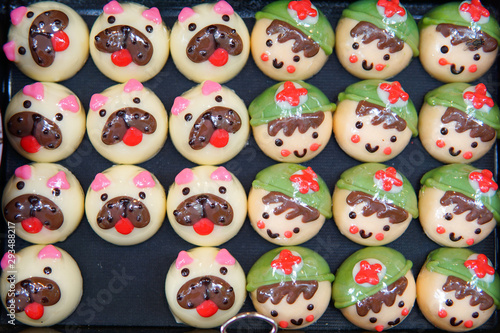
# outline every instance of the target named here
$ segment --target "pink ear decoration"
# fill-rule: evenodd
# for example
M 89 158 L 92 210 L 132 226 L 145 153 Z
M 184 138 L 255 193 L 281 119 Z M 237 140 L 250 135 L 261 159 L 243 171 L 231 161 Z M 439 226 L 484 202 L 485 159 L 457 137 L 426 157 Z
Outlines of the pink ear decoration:
M 230 254 L 228 250 L 224 249 L 221 249 L 217 254 L 215 258 L 215 261 L 221 265 L 234 265 L 236 262 L 235 258 Z
M 125 85 L 123 90 L 128 93 L 134 91 L 139 91 L 143 90 L 144 87 L 143 87 L 142 83 L 135 79 L 130 79 Z
M 214 10 L 215 12 L 221 15 L 231 15 L 235 12 L 234 11 L 231 5 L 225 1 L 223 0 L 214 5 Z
M 204 82 L 203 83 L 202 90 L 202 94 L 206 96 L 209 95 L 214 92 L 220 91 L 222 88 L 222 87 L 219 83 L 208 80 Z
M 107 102 L 108 98 L 108 97 L 105 96 L 100 94 L 93 94 L 91 98 L 90 105 L 90 109 L 93 111 L 97 111 Z
M 175 178 L 175 183 L 178 185 L 186 184 L 191 182 L 193 180 L 194 176 L 194 175 L 191 169 L 187 168 L 184 168 Z
M 123 8 L 121 6 L 117 1 L 113 0 L 111 1 L 103 7 L 103 10 L 105 14 L 119 14 L 123 12 Z
M 77 113 L 80 109 L 80 105 L 77 98 L 73 95 L 69 95 L 59 101 L 58 106 L 64 111 L 69 111 L 75 113 Z
M 11 11 L 10 16 L 12 24 L 16 26 L 21 23 L 23 19 L 26 12 L 27 12 L 27 8 L 23 6 L 20 6 Z
M 184 7 L 181 11 L 178 16 L 178 20 L 182 23 L 183 22 L 193 15 L 195 14 L 194 10 L 188 7 Z
M 15 176 L 22 179 L 27 180 L 31 178 L 32 173 L 31 166 L 29 165 L 24 165 L 17 168 L 16 168 L 15 172 Z
M 193 260 L 186 251 L 180 251 L 176 260 L 175 267 L 178 269 L 182 268 L 183 266 L 191 264 L 193 261 Z
M 226 181 L 230 181 L 232 180 L 232 176 L 231 175 L 227 169 L 221 166 L 220 166 L 213 172 L 212 172 L 211 176 L 210 176 L 212 180 Z
M 3 50 L 8 60 L 14 62 L 16 59 L 16 45 L 15 41 L 11 41 L 3 45 Z
M 70 184 L 67 180 L 66 175 L 64 171 L 59 171 L 57 174 L 50 178 L 47 182 L 47 187 L 50 188 L 68 189 L 70 188 Z
M 96 192 L 97 192 L 107 187 L 111 184 L 111 182 L 104 174 L 100 173 L 98 173 L 95 177 L 91 185 L 92 190 Z
M 44 87 L 42 83 L 38 82 L 35 83 L 30 85 L 23 86 L 23 94 L 34 98 L 37 100 L 42 101 L 44 98 Z
M 147 171 L 143 171 L 138 174 L 138 175 L 134 177 L 133 182 L 136 187 L 141 188 L 153 188 L 156 184 L 151 174 Z
M 38 255 L 38 259 L 60 259 L 62 256 L 61 252 L 55 247 L 52 245 L 47 245 L 39 251 Z
M 150 8 L 150 9 L 143 11 L 142 16 L 148 20 L 151 21 L 156 24 L 160 24 L 162 23 L 162 19 L 159 11 L 158 8 L 154 7 Z
M 190 102 L 189 100 L 184 98 L 180 96 L 179 96 L 174 99 L 174 103 L 172 107 L 171 112 L 173 115 L 177 115 L 181 113 L 183 111 L 189 106 Z
M 9 252 L 6 252 L 3 256 L 0 263 L 0 267 L 4 270 L 9 267 L 9 263 L 10 264 L 16 260 L 15 255 Z

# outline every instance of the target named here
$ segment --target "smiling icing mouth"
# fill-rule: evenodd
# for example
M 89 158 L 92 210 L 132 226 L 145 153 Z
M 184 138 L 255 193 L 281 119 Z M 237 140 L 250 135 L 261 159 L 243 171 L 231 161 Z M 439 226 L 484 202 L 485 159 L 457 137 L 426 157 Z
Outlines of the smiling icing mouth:
M 299 158 L 300 158 L 304 157 L 307 153 L 307 148 L 306 150 L 304 147 L 303 152 L 301 155 L 297 150 L 294 151 L 294 155 Z
M 449 154 L 455 157 L 461 154 L 461 150 L 457 150 L 456 152 L 454 147 L 450 147 L 452 148 L 449 148 Z
M 379 146 L 378 145 L 374 147 L 370 146 L 372 145 L 368 143 L 365 146 L 365 148 L 368 152 L 373 153 L 375 153 L 379 148 Z
M 458 71 L 455 64 L 451 64 L 450 71 L 452 74 L 456 75 L 460 74 L 464 71 L 465 67 L 464 66 L 460 66 L 460 68 Z

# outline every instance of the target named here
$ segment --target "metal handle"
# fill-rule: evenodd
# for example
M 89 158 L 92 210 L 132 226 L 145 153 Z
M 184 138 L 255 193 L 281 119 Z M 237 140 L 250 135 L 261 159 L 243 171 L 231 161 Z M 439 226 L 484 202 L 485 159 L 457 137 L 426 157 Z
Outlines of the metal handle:
M 255 312 L 245 312 L 237 315 L 231 318 L 224 323 L 220 328 L 220 332 L 223 333 L 227 333 L 227 327 L 233 323 L 239 320 L 250 318 L 254 318 L 263 320 L 270 324 L 272 327 L 270 331 L 270 333 L 276 333 L 278 329 L 278 327 L 276 323 L 271 319 L 259 313 Z

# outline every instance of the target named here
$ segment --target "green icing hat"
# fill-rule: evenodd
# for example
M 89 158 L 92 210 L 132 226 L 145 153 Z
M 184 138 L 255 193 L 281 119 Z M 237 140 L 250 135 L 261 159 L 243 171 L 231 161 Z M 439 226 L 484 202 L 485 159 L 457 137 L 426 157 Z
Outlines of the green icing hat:
M 326 184 L 320 176 L 316 175 L 317 178 L 312 178 L 317 182 L 309 187 L 309 191 L 305 194 L 300 192 L 298 188 L 299 184 L 299 180 L 293 182 L 290 178 L 299 171 L 303 170 L 314 173 L 311 169 L 298 164 L 286 163 L 279 163 L 271 166 L 261 171 L 256 175 L 256 179 L 252 182 L 252 187 L 262 189 L 269 191 L 276 191 L 284 194 L 304 204 L 312 207 L 316 209 L 327 218 L 332 218 L 331 201 L 330 193 Z
M 436 168 L 424 174 L 420 182 L 422 186 L 433 187 L 445 191 L 453 191 L 461 193 L 477 201 L 480 201 L 487 209 L 491 211 L 497 223 L 500 223 L 500 193 L 498 190 L 490 196 L 483 194 L 479 189 L 475 189 L 471 184 L 478 184 L 478 181 L 469 181 L 469 174 L 473 171 L 478 171 L 479 174 L 482 171 L 475 167 L 467 164 L 451 164 Z
M 303 81 L 293 81 L 295 87 L 296 83 L 307 90 L 307 98 L 306 102 L 295 106 L 291 106 L 288 108 L 284 108 L 282 102 L 277 104 L 275 97 L 278 89 L 291 81 L 278 83 L 267 89 L 252 101 L 248 109 L 249 114 L 251 118 L 250 123 L 253 126 L 262 125 L 279 118 L 285 118 L 298 115 L 317 112 L 317 111 L 330 112 L 334 111 L 336 107 L 335 103 L 330 103 L 329 99 L 316 87 Z
M 402 179 L 402 184 L 398 193 L 390 193 L 396 191 L 387 191 L 382 188 L 383 180 L 375 182 L 376 173 L 381 170 L 386 174 L 381 174 L 382 178 L 386 177 L 390 183 L 392 174 L 387 165 L 376 163 L 364 163 L 351 168 L 342 173 L 339 180 L 336 185 L 339 188 L 351 191 L 360 191 L 371 195 L 376 198 L 393 204 L 404 209 L 410 213 L 414 219 L 418 217 L 417 196 L 410 182 L 405 176 L 398 173 Z M 396 184 L 392 184 L 392 188 L 397 189 Z
M 482 111 L 482 109 L 477 109 L 471 105 L 467 105 L 464 98 L 464 90 L 475 86 L 473 86 L 467 83 L 450 83 L 439 87 L 427 93 L 424 98 L 425 102 L 432 106 L 436 106 L 453 107 L 458 109 L 479 120 L 498 131 L 500 131 L 500 110 L 497 103 L 488 111 Z M 479 84 L 474 88 L 481 87 L 487 88 L 483 84 Z
M 335 307 L 341 309 L 352 305 L 366 298 L 375 294 L 385 287 L 387 287 L 406 274 L 412 268 L 412 262 L 406 259 L 402 254 L 395 250 L 387 247 L 366 247 L 354 253 L 345 260 L 338 269 L 336 273 L 336 279 L 333 285 L 332 295 Z M 381 278 L 377 284 L 366 286 L 359 284 L 354 280 L 353 271 L 357 263 L 368 259 L 375 259 L 382 263 L 386 268 L 385 275 Z
M 414 105 L 411 99 L 408 98 L 406 105 L 398 107 L 399 106 L 391 106 L 389 102 L 383 102 L 378 93 L 378 87 L 383 83 L 388 83 L 392 85 L 400 83 L 396 81 L 394 82 L 379 80 L 363 80 L 348 86 L 345 91 L 340 93 L 338 97 L 338 103 L 346 99 L 358 102 L 363 101 L 363 100 L 386 108 L 405 120 L 408 127 L 412 132 L 413 137 L 417 137 L 418 133 L 417 127 L 418 121 L 418 116 Z
M 493 277 L 489 276 L 494 280 L 489 281 L 479 278 L 473 271 L 466 267 L 465 263 L 468 258 L 475 253 L 469 249 L 463 248 L 446 248 L 442 247 L 432 251 L 428 256 L 424 265 L 429 271 L 434 272 L 448 276 L 453 276 L 468 282 L 477 288 L 482 290 L 492 297 L 497 308 L 500 308 L 500 278 L 497 272 L 494 273 Z
M 295 27 L 320 45 L 320 46 L 324 51 L 327 56 L 332 53 L 335 40 L 333 29 L 325 15 L 316 7 L 318 20 L 315 24 L 308 24 L 305 22 L 295 18 L 290 15 L 288 9 L 288 5 L 290 1 L 276 1 L 267 5 L 260 11 L 255 14 L 256 19 L 266 18 L 274 21 L 275 19 L 283 21 Z
M 262 286 L 273 284 L 281 282 L 315 280 L 319 282 L 324 281 L 332 282 L 335 277 L 331 272 L 328 263 L 316 252 L 307 248 L 296 246 L 276 248 L 266 253 L 253 265 L 248 274 L 247 279 L 247 291 L 251 292 Z M 282 262 L 287 260 L 293 264 L 288 266 L 281 266 Z
M 436 7 L 424 15 L 422 19 L 419 23 L 419 27 L 421 30 L 431 25 L 446 24 L 454 24 L 454 25 L 470 27 L 477 29 L 477 26 L 482 31 L 494 38 L 500 43 L 500 27 L 495 18 L 491 15 L 486 23 L 476 23 L 472 21 L 465 20 L 460 13 L 459 7 L 460 9 L 461 2 L 451 2 Z
M 363 21 L 371 23 L 383 30 L 386 30 L 392 33 L 397 37 L 402 40 L 410 46 L 413 52 L 413 56 L 416 57 L 419 55 L 418 45 L 419 47 L 419 33 L 416 22 L 408 11 L 404 9 L 407 15 L 407 19 L 399 22 L 391 22 L 389 18 L 382 16 L 377 9 L 377 0 L 362 0 L 350 4 L 342 13 L 342 17 L 347 17 L 361 22 Z

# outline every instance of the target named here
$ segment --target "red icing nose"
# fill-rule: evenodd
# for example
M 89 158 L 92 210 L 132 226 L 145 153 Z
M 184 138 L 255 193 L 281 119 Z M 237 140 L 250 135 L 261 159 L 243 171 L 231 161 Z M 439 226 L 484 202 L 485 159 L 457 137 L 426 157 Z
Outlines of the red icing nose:
M 200 316 L 205 317 L 210 317 L 214 315 L 218 310 L 217 306 L 213 301 L 209 300 L 205 300 L 205 301 L 198 306 L 197 306 L 196 310 Z
M 28 304 L 24 309 L 25 314 L 30 318 L 34 320 L 38 320 L 39 319 L 43 316 L 44 312 L 44 308 L 41 304 L 33 302 L 33 303 Z
M 126 218 L 122 217 L 115 225 L 115 229 L 121 234 L 126 235 L 132 232 L 134 228 L 134 227 L 128 218 Z
M 123 142 L 128 146 L 135 146 L 141 143 L 143 135 L 141 131 L 134 127 L 130 127 L 126 132 L 123 138 Z
M 202 218 L 197 222 L 193 225 L 194 231 L 198 234 L 203 236 L 208 235 L 213 231 L 214 227 L 214 223 L 207 218 Z
M 41 146 L 33 135 L 29 135 L 22 138 L 21 139 L 20 144 L 23 149 L 27 152 L 30 153 L 34 153 L 38 152 L 41 147 Z
M 221 148 L 226 146 L 229 140 L 229 134 L 226 130 L 222 129 L 218 129 L 213 132 L 213 133 L 210 139 L 210 144 L 218 148 Z
M 130 53 L 127 49 L 121 49 L 121 50 L 113 52 L 111 56 L 112 63 L 119 67 L 124 67 L 128 65 L 132 62 L 132 57 Z
M 70 43 L 69 38 L 65 32 L 61 30 L 53 34 L 52 39 L 52 43 L 54 51 L 59 52 L 63 51 L 67 49 Z
M 23 228 L 26 232 L 34 234 L 39 232 L 42 230 L 43 226 L 42 222 L 37 218 L 35 217 L 31 217 L 22 221 L 21 224 Z
M 223 49 L 219 48 L 214 51 L 214 52 L 208 59 L 211 64 L 218 67 L 224 66 L 227 63 L 228 59 L 228 52 Z

